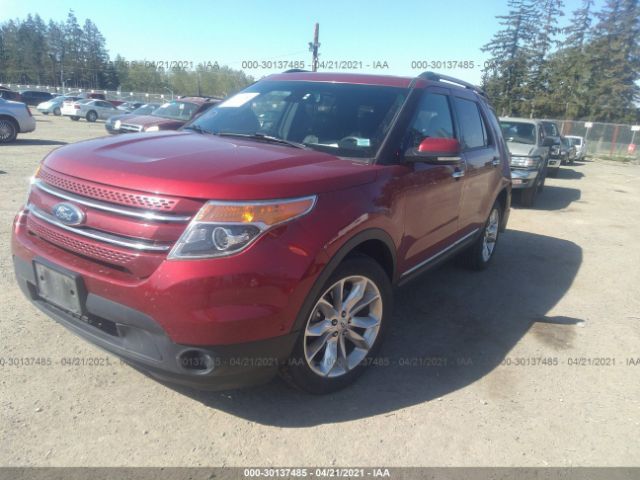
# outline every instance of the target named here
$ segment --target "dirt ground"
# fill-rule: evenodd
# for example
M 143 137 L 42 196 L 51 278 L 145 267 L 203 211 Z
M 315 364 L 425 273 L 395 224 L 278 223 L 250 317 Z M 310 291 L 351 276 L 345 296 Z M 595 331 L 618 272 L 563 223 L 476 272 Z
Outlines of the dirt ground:
M 11 222 L 25 196 L 28 179 L 43 156 L 60 145 L 106 134 L 103 124 L 37 115 L 37 130 L 0 150 L 0 466 L 622 466 L 640 466 L 640 190 L 640 166 L 590 161 L 561 169 L 558 179 L 549 179 L 534 209 L 513 208 L 508 230 L 501 238 L 494 264 L 485 273 L 470 273 L 450 263 L 398 291 L 392 329 L 383 350 L 384 364 L 370 369 L 354 387 L 323 398 L 295 392 L 278 380 L 266 386 L 242 391 L 207 393 L 169 388 L 146 377 L 62 328 L 26 302 L 14 281 L 10 249 Z M 68 357 L 99 360 L 99 366 L 63 366 Z M 25 363 L 31 356 L 44 359 L 39 365 Z

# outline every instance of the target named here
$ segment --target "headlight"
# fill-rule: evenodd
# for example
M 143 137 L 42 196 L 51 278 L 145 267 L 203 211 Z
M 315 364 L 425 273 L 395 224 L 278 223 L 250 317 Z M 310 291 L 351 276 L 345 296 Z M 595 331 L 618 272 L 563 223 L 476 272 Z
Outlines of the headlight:
M 121 124 L 121 120 L 118 119 L 113 122 L 113 128 L 116 129 L 120 129 Z
M 145 128 L 145 132 L 152 132 L 159 131 L 159 126 L 157 125 L 153 125 L 155 126 L 152 126 Z
M 539 165 L 540 157 L 527 157 L 511 156 L 511 166 L 518 167 L 531 168 L 535 168 Z
M 211 258 L 232 255 L 245 249 L 265 232 L 276 226 L 300 217 L 311 211 L 316 201 L 316 196 L 295 199 L 251 202 L 234 202 L 210 201 L 205 204 L 191 222 L 169 254 L 169 259 L 202 258 Z

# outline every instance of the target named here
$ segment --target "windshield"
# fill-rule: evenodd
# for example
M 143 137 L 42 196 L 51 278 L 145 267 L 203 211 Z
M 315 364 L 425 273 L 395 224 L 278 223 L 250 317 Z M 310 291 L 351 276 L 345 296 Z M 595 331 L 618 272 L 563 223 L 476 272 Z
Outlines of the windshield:
M 569 140 L 571 144 L 571 145 L 576 146 L 580 146 L 582 143 L 580 138 L 570 138 Z
M 193 122 L 188 128 L 216 134 L 251 136 L 258 142 L 273 137 L 339 156 L 364 158 L 374 156 L 386 134 L 396 113 L 405 100 L 408 90 L 403 88 L 381 86 L 301 81 L 280 82 L 276 81 L 265 81 L 255 84 L 208 111 Z
M 157 116 L 171 119 L 187 121 L 193 116 L 200 106 L 193 103 L 178 101 L 172 101 L 162 105 L 152 112 L 154 116 Z
M 529 144 L 536 144 L 536 132 L 535 125 L 530 123 L 514 122 L 500 122 L 501 127 L 504 137 L 507 142 Z
M 139 107 L 131 112 L 133 114 L 145 115 L 151 113 L 158 108 L 158 104 L 147 104 Z

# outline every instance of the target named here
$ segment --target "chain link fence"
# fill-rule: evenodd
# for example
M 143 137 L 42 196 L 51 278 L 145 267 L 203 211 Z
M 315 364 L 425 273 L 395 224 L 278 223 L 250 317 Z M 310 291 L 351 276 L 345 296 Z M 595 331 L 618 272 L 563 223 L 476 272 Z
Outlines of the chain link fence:
M 588 156 L 601 158 L 640 163 L 640 149 L 638 145 L 640 141 L 640 125 L 631 125 L 593 122 L 562 120 L 552 120 L 559 126 L 563 135 L 572 135 L 581 136 L 586 139 Z

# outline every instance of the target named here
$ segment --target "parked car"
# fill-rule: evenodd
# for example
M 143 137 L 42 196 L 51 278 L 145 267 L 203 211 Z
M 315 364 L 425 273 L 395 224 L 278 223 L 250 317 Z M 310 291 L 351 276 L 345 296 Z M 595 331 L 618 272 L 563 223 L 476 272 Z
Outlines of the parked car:
M 19 92 L 14 91 L 5 87 L 0 87 L 0 98 L 2 98 L 6 100 L 19 102 L 23 102 L 22 98 Z
M 26 133 L 34 131 L 36 127 L 36 123 L 28 107 L 25 103 L 10 101 L 0 98 L 0 143 L 8 143 L 14 141 L 19 133 Z
M 22 90 L 20 94 L 22 101 L 28 105 L 32 106 L 36 106 L 41 103 L 49 100 L 53 98 L 52 94 L 48 92 L 41 91 L 27 90 Z
M 544 129 L 545 137 L 553 139 L 553 143 L 550 147 L 550 152 L 548 166 L 549 172 L 549 176 L 556 176 L 559 170 L 559 168 L 562 162 L 562 150 L 560 130 L 555 122 L 547 120 L 541 120 Z
M 580 161 L 585 160 L 587 152 L 587 145 L 586 141 L 584 137 L 571 135 L 567 135 L 566 137 L 571 143 L 575 147 L 576 151 L 575 159 Z
M 105 123 L 105 129 L 111 134 L 123 133 L 120 128 L 122 123 L 125 123 L 130 120 L 137 117 L 150 114 L 160 106 L 161 104 L 153 103 L 143 105 L 129 113 L 111 116 Z
M 45 115 L 52 113 L 56 116 L 60 116 L 63 103 L 66 101 L 72 102 L 79 99 L 79 97 L 65 96 L 57 96 L 49 100 L 41 103 L 36 106 L 37 110 Z
M 568 138 L 561 136 L 561 162 L 563 165 L 568 164 L 572 165 L 575 163 L 576 153 L 576 149 Z M 556 169 L 556 175 L 558 170 Z
M 151 114 L 145 115 L 140 115 L 122 122 L 120 128 L 120 133 L 143 132 L 149 132 L 161 130 L 176 130 L 188 122 L 208 109 L 220 103 L 222 99 L 205 97 L 182 97 L 180 98 L 163 104 Z
M 182 130 L 100 138 L 62 147 L 47 154 L 32 183 L 27 205 L 19 213 L 11 230 L 15 275 L 26 297 L 45 313 L 78 334 L 157 378 L 199 387 L 230 388 L 267 381 L 280 371 L 286 380 L 313 393 L 327 393 L 349 385 L 374 359 L 392 320 L 393 286 L 403 284 L 454 255 L 462 255 L 469 267 L 482 271 L 492 262 L 510 211 L 511 182 L 508 151 L 497 119 L 483 92 L 468 83 L 429 72 L 414 78 L 298 71 L 268 76 L 200 116 Z M 258 116 L 268 110 L 275 112 L 267 129 L 260 126 Z
M 91 99 L 83 99 L 73 102 L 64 102 L 61 111 L 62 115 L 69 116 L 71 120 L 76 121 L 84 117 L 88 122 L 94 122 L 99 119 L 107 119 L 112 116 L 120 113 L 114 105 L 107 101 Z
M 500 125 L 511 155 L 511 173 L 513 188 L 520 190 L 520 198 L 523 205 L 529 207 L 533 206 L 538 193 L 544 187 L 549 159 L 549 148 L 556 140 L 552 137 L 547 137 L 542 121 L 532 119 L 504 117 L 500 119 Z
M 124 102 L 117 106 L 118 110 L 129 113 L 135 110 L 144 105 L 144 102 L 134 101 L 126 101 L 128 102 Z

